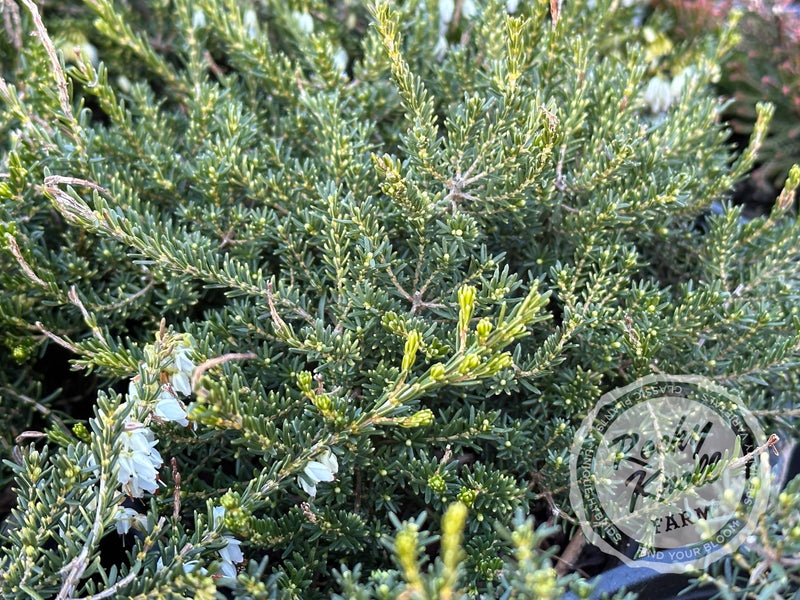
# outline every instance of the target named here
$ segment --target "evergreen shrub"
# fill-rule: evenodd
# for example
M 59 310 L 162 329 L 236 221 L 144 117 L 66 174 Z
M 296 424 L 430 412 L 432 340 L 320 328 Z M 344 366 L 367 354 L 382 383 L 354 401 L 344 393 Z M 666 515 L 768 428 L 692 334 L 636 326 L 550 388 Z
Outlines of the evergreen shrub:
M 722 64 L 721 76 L 715 87 L 732 101 L 723 113 L 736 133 L 743 137 L 751 135 L 756 119 L 756 106 L 758 102 L 770 102 L 774 107 L 774 115 L 756 167 L 747 180 L 751 195 L 770 205 L 783 184 L 791 166 L 800 159 L 800 42 L 800 13 L 796 4 L 788 0 L 750 0 L 744 3 L 736 3 L 729 0 L 667 0 L 655 4 L 665 13 L 670 38 L 678 44 L 690 42 L 705 28 L 718 27 L 734 7 L 744 6 L 737 28 L 739 40 L 734 49 Z
M 3 471 L 0 594 L 4 598 L 355 598 L 560 597 L 568 587 L 584 598 L 591 588 L 557 552 L 578 535 L 568 502 L 568 454 L 574 430 L 602 394 L 651 372 L 705 375 L 741 394 L 771 432 L 791 430 L 797 413 L 798 315 L 798 225 L 791 202 L 800 174 L 794 167 L 771 215 L 746 222 L 725 199 L 753 166 L 773 109 L 761 105 L 749 147 L 736 154 L 711 85 L 736 38 L 727 26 L 708 34 L 681 54 L 682 68 L 666 86 L 654 81 L 662 58 L 647 51 L 642 8 L 608 0 L 555 2 L 419 2 L 176 0 L 1 1 L 0 78 L 0 290 Z M 706 573 L 732 594 L 791 592 L 798 577 L 797 483 L 762 520 L 759 541 L 734 557 L 750 580 Z

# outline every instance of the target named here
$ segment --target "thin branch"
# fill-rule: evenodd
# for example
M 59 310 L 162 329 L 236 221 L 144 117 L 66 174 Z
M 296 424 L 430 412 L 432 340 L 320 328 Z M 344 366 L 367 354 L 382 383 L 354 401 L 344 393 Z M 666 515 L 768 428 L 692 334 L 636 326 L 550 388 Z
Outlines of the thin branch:
M 81 552 L 68 564 L 60 572 L 63 577 L 63 584 L 55 600 L 67 600 L 73 598 L 73 593 L 79 582 L 81 577 L 89 565 L 88 559 L 90 548 L 100 536 L 102 528 L 104 501 L 106 490 L 108 475 L 101 460 L 100 469 L 99 486 L 95 511 L 95 515 L 91 530 L 85 541 Z
M 111 193 L 105 188 L 91 181 L 79 178 L 54 175 L 44 178 L 44 183 L 47 188 L 57 185 L 73 185 L 86 186 L 99 192 L 111 199 Z
M 59 345 L 71 351 L 76 354 L 80 355 L 82 354 L 81 350 L 64 339 L 53 333 L 44 328 L 43 324 L 39 320 L 35 324 L 37 329 L 50 339 Z
M 387 265 L 386 269 L 390 279 L 401 296 L 410 302 L 414 302 L 412 296 L 403 288 L 390 266 Z
M 86 179 L 81 179 L 77 177 L 65 177 L 61 175 L 50 175 L 44 178 L 44 186 L 49 187 L 55 185 L 83 185 L 99 192 L 110 199 L 111 193 L 104 187 Z
M 97 306 L 97 310 L 106 311 L 116 310 L 124 307 L 132 303 L 137 299 L 145 294 L 155 286 L 155 280 L 151 278 L 147 284 L 147 285 L 137 292 L 119 301 L 114 303 Z
M 22 0 L 32 16 L 38 35 L 44 46 L 51 63 L 57 82 L 58 91 L 61 105 L 63 111 L 70 121 L 75 121 L 71 106 L 66 78 L 62 68 L 54 45 L 43 23 L 36 4 L 31 0 Z
M 777 456 L 779 453 L 775 445 L 781 440 L 779 436 L 773 433 L 771 434 L 766 442 L 752 451 L 738 459 L 731 462 L 728 468 L 737 468 L 745 465 L 756 456 L 761 454 L 766 451 L 770 450 Z
M 42 437 L 46 437 L 47 434 L 39 431 L 33 431 L 29 430 L 21 433 L 15 438 L 15 443 L 20 444 L 23 440 L 28 439 L 41 439 Z
M 191 388 L 194 390 L 197 384 L 207 370 L 215 366 L 234 360 L 244 360 L 258 358 L 258 355 L 254 353 L 230 353 L 213 358 L 206 361 L 197 366 L 191 378 Z
M 178 520 L 180 516 L 181 502 L 181 476 L 178 467 L 176 458 L 172 456 L 171 463 L 173 480 L 175 485 L 173 493 L 173 519 Z
M 67 600 L 100 600 L 108 597 L 116 593 L 121 588 L 132 582 L 139 574 L 137 570 L 132 570 L 123 578 L 118 581 L 113 585 L 102 592 L 89 596 L 85 597 L 82 599 L 77 599 L 72 597 Z
M 68 293 L 68 298 L 71 303 L 79 309 L 86 324 L 89 325 L 95 338 L 102 343 L 105 347 L 110 349 L 110 345 L 105 338 L 102 332 L 96 324 L 95 318 L 93 319 L 83 304 L 78 295 L 76 287 L 72 285 Z
M 800 416 L 800 409 L 783 409 L 779 408 L 774 410 L 754 410 L 750 411 L 753 415 L 758 416 L 772 416 L 795 417 Z
M 36 284 L 46 289 L 49 287 L 33 270 L 24 258 L 22 254 L 16 239 L 12 235 L 8 234 L 6 237 L 10 251 L 19 264 L 24 273 Z
M 412 304 L 411 309 L 413 314 L 419 314 L 421 310 L 432 308 L 444 308 L 446 305 L 434 302 L 422 301 L 422 295 L 429 282 L 426 282 L 425 286 L 423 286 L 423 290 L 415 291 L 413 295 L 409 294 L 402 286 L 399 282 L 391 267 L 387 266 L 386 269 L 390 279 L 402 297 Z

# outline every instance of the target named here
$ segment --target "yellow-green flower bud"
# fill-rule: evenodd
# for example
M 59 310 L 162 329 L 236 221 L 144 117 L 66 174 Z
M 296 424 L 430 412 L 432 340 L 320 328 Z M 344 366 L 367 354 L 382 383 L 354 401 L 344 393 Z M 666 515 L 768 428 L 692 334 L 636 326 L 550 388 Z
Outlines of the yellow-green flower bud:
M 72 430 L 76 437 L 85 442 L 89 442 L 91 438 L 88 430 L 84 423 L 77 423 L 73 426 Z
M 435 473 L 429 477 L 427 482 L 430 489 L 435 492 L 440 494 L 446 492 L 446 483 L 443 477 L 439 473 Z
M 480 344 L 485 344 L 486 340 L 493 329 L 493 325 L 491 321 L 487 318 L 482 318 L 478 323 L 476 327 L 476 331 L 478 338 Z
M 410 416 L 399 421 L 399 423 L 402 427 L 409 428 L 428 426 L 434 422 L 435 417 L 433 412 L 429 409 L 423 409 Z
M 468 510 L 466 505 L 460 502 L 456 502 L 449 507 L 442 520 L 442 558 L 446 571 L 452 574 L 456 573 L 460 560 L 462 552 L 461 547 L 461 540 Z
M 487 366 L 489 375 L 493 375 L 500 371 L 513 365 L 513 359 L 510 353 L 504 351 L 503 353 L 492 358 Z
M 233 492 L 229 490 L 221 497 L 220 501 L 220 505 L 224 507 L 226 511 L 233 510 L 239 507 L 241 503 L 241 498 L 239 492 Z
M 403 530 L 399 531 L 395 539 L 395 547 L 398 559 L 403 569 L 407 581 L 413 587 L 419 586 L 420 582 L 418 567 L 418 536 L 415 525 L 411 524 L 406 526 Z
M 478 491 L 473 489 L 462 488 L 458 495 L 458 500 L 463 503 L 467 507 L 473 507 L 474 502 L 478 495 Z
M 463 332 L 467 330 L 474 311 L 476 292 L 476 287 L 469 285 L 464 285 L 458 291 L 458 298 L 460 311 L 459 316 L 459 330 Z
M 445 365 L 441 363 L 437 363 L 431 367 L 430 371 L 430 375 L 433 380 L 438 381 L 443 380 L 446 376 L 446 369 Z
M 471 353 L 465 356 L 462 360 L 458 370 L 460 374 L 464 375 L 470 372 L 480 365 L 481 359 L 477 354 Z
M 299 388 L 304 394 L 308 395 L 312 395 L 312 387 L 313 377 L 311 372 L 307 371 L 302 371 L 297 374 L 297 379 Z
M 0 237 L 7 235 L 13 237 L 17 235 L 17 229 L 16 225 L 13 221 L 11 222 L 0 222 Z M 11 194 L 11 187 L 6 184 L 0 184 L 0 193 L 3 193 L 7 189 L 9 194 Z
M 554 598 L 558 596 L 557 575 L 556 571 L 552 568 L 545 568 L 526 575 L 526 587 L 532 591 L 534 597 L 544 600 Z
M 398 317 L 398 315 L 392 311 L 391 311 L 384 314 L 382 318 L 382 323 L 383 327 L 394 333 L 403 333 L 405 328 L 403 320 Z
M 312 401 L 314 405 L 322 414 L 326 414 L 330 413 L 333 408 L 333 400 L 329 395 L 325 394 L 322 394 L 313 396 Z
M 789 209 L 793 206 L 797 188 L 800 187 L 800 165 L 796 164 L 791 167 L 783 188 L 776 203 L 777 210 L 784 211 Z
M 408 371 L 412 367 L 416 359 L 416 354 L 419 348 L 421 337 L 420 333 L 415 330 L 411 330 L 408 334 L 405 344 L 404 350 L 404 354 L 402 362 L 402 371 Z

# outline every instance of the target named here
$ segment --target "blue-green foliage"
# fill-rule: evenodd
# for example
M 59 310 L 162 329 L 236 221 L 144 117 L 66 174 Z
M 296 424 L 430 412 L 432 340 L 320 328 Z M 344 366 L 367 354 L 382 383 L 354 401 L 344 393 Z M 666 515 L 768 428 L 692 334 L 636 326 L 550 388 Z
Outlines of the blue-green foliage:
M 773 424 L 792 402 L 798 353 L 798 227 L 788 200 L 800 177 L 795 171 L 772 215 L 743 225 L 735 207 L 711 217 L 708 210 L 747 174 L 771 112 L 764 106 L 750 149 L 735 158 L 708 83 L 731 42 L 727 30 L 687 55 L 685 81 L 667 111 L 654 112 L 643 95 L 653 72 L 639 43 L 642 11 L 613 2 L 565 2 L 559 14 L 542 2 L 521 2 L 512 15 L 503 3 L 462 1 L 451 19 L 440 15 L 440 2 L 157 0 L 130 2 L 43 3 L 44 29 L 35 38 L 32 2 L 8 3 L 7 39 L 0 39 L 0 234 L 1 405 L 9 422 L 2 435 L 7 459 L 16 435 L 30 428 L 45 429 L 49 447 L 23 439 L 13 467 L 18 508 L 6 517 L 0 571 L 2 597 L 87 597 L 110 585 L 116 597 L 299 597 L 387 598 L 487 593 L 503 597 L 558 597 L 570 585 L 583 595 L 588 588 L 557 573 L 534 525 L 553 516 L 550 501 L 567 514 L 568 451 L 574 429 L 601 394 L 650 372 L 703 374 L 740 388 Z M 163 460 L 160 494 L 136 501 L 144 520 L 123 554 L 107 551 L 119 542 L 114 516 L 119 503 L 117 446 L 134 399 L 119 395 L 138 372 L 144 404 L 157 402 L 158 386 L 170 381 L 176 332 L 189 334 L 197 367 L 187 408 L 193 429 L 147 416 Z M 437 558 L 417 585 L 410 577 L 418 545 L 434 557 L 436 536 L 421 529 L 440 532 L 440 516 L 457 500 L 468 508 L 458 572 Z M 215 578 L 226 536 L 241 541 L 245 559 L 239 578 Z M 92 379 L 50 371 L 58 346 Z M 49 392 L 72 381 L 72 396 Z M 573 526 L 559 519 L 566 541 Z

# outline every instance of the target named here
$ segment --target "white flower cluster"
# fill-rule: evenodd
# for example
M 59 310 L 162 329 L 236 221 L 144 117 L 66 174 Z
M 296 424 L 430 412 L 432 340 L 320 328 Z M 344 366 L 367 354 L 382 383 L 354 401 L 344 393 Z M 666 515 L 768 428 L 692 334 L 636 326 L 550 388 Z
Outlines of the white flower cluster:
M 161 456 L 155 448 L 157 441 L 152 431 L 145 425 L 128 417 L 125 421 L 124 430 L 118 440 L 119 444 L 119 462 L 118 479 L 124 493 L 131 498 L 139 498 L 143 496 L 145 491 L 152 494 L 158 489 L 158 472 L 163 463 Z
M 185 427 L 190 426 L 187 409 L 180 398 L 192 395 L 191 381 L 196 367 L 191 357 L 196 346 L 190 336 L 184 335 L 172 347 L 169 355 L 157 374 L 159 385 L 157 396 L 150 400 L 143 398 L 142 373 L 136 375 L 130 382 L 126 403 L 131 405 L 131 411 L 125 421 L 122 434 L 118 439 L 119 470 L 118 479 L 124 493 L 131 498 L 142 498 L 145 492 L 152 494 L 156 492 L 159 484 L 158 473 L 164 462 L 156 447 L 158 441 L 148 425 L 152 420 L 158 423 L 174 422 Z M 219 550 L 221 561 L 220 576 L 235 577 L 237 573 L 236 565 L 244 560 L 239 541 L 231 536 L 223 536 L 226 545 Z M 126 534 L 132 527 L 142 530 L 147 528 L 147 517 L 132 508 L 119 506 L 115 515 L 117 533 Z M 214 526 L 218 527 L 225 514 L 225 507 L 213 507 Z M 183 564 L 184 572 L 190 572 L 198 565 L 197 560 Z M 163 560 L 159 559 L 158 568 L 164 568 Z
M 237 574 L 237 564 L 244 562 L 244 556 L 240 548 L 240 541 L 231 536 L 222 536 L 222 538 L 227 544 L 218 551 L 221 561 L 221 566 L 216 575 L 232 578 L 235 578 Z M 219 522 L 224 518 L 225 512 L 225 508 L 220 506 L 213 509 L 214 527 L 218 526 Z M 192 573 L 198 564 L 198 561 L 195 560 L 184 563 L 182 566 L 185 573 Z M 158 570 L 162 570 L 165 566 L 162 558 L 159 558 L 156 565 Z M 208 572 L 202 568 L 198 571 L 204 575 Z M 130 511 L 133 509 L 121 509 L 120 510 Z M 118 531 L 121 529 L 118 523 Z
M 338 462 L 335 455 L 328 449 L 319 458 L 319 460 L 313 460 L 308 463 L 304 469 L 303 473 L 298 476 L 298 483 L 309 496 L 315 497 L 317 484 L 321 482 L 329 482 L 334 480 L 334 476 L 338 471 Z
M 671 81 L 655 75 L 649 82 L 645 90 L 643 99 L 653 113 L 658 114 L 666 112 L 676 99 L 680 97 L 686 82 L 687 76 L 686 69 L 673 78 Z
M 240 541 L 231 536 L 221 536 L 226 543 L 226 545 L 218 551 L 222 561 L 221 569 L 220 570 L 221 574 L 227 577 L 235 577 L 237 573 L 236 565 L 244 560 L 243 554 L 240 548 Z M 225 507 L 220 506 L 213 509 L 214 526 L 216 527 L 224 517 L 226 511 Z
M 164 421 L 173 421 L 185 427 L 189 426 L 186 409 L 179 398 L 179 394 L 185 397 L 192 394 L 191 378 L 196 366 L 192 361 L 190 356 L 194 349 L 194 345 L 185 338 L 174 347 L 172 353 L 173 362 L 163 370 L 168 376 L 168 382 L 161 385 L 154 412 L 157 417 Z
M 164 463 L 156 447 L 158 441 L 148 425 L 151 420 L 162 422 L 172 421 L 184 426 L 189 426 L 186 409 L 177 394 L 188 396 L 191 392 L 191 377 L 195 366 L 190 357 L 194 345 L 190 337 L 185 335 L 173 348 L 170 356 L 171 360 L 157 376 L 165 374 L 167 381 L 161 385 L 154 404 L 141 398 L 141 387 L 142 375 L 138 374 L 130 382 L 126 404 L 133 406 L 124 422 L 124 429 L 118 440 L 119 470 L 118 479 L 124 493 L 131 498 L 141 498 L 145 492 L 155 493 L 158 488 L 158 472 Z

